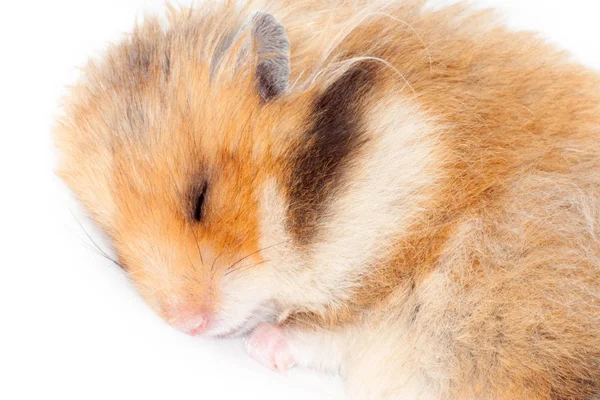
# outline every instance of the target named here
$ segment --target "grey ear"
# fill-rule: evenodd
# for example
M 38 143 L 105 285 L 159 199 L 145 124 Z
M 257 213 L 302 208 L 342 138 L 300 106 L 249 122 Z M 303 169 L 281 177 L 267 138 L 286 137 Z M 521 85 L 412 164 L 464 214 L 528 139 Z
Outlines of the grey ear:
M 258 54 L 259 60 L 256 69 L 256 74 L 259 94 L 264 101 L 268 101 L 278 96 L 288 89 L 290 76 L 290 57 L 289 42 L 284 27 L 270 14 L 262 12 L 257 12 L 253 18 L 253 28 L 252 33 Z

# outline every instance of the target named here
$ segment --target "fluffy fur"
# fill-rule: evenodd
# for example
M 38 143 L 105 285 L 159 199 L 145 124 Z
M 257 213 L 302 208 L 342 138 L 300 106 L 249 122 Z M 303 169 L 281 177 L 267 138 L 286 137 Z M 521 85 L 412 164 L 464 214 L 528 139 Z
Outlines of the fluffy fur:
M 489 12 L 475 12 L 462 5 L 432 11 L 418 1 L 281 1 L 271 2 L 208 2 L 196 10 L 171 10 L 168 21 L 149 18 L 100 60 L 90 62 L 80 83 L 73 88 L 55 134 L 60 156 L 59 173 L 112 240 L 120 261 L 149 304 L 170 323 L 182 327 L 199 310 L 210 316 L 209 335 L 224 336 L 248 333 L 261 322 L 275 323 L 286 343 L 284 350 L 298 364 L 340 373 L 346 381 L 349 396 L 356 399 L 600 399 L 600 78 L 531 34 L 506 32 Z M 198 193 L 207 187 L 201 221 L 193 219 Z M 253 21 L 267 18 L 269 29 L 257 28 Z

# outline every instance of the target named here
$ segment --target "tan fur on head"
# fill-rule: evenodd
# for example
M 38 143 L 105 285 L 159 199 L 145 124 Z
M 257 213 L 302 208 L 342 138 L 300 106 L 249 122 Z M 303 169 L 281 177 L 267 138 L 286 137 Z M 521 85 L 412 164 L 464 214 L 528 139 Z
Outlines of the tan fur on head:
M 145 298 L 166 320 L 176 325 L 198 311 L 210 315 L 213 336 L 247 332 L 260 322 L 278 320 L 303 349 L 320 349 L 324 358 L 299 357 L 306 364 L 344 373 L 350 395 L 358 399 L 599 399 L 600 390 L 600 78 L 529 33 L 510 33 L 496 23 L 492 12 L 473 13 L 463 4 L 435 11 L 425 9 L 423 1 L 284 1 L 208 2 L 195 10 L 171 10 L 167 21 L 149 18 L 121 43 L 110 48 L 103 60 L 90 62 L 80 83 L 73 88 L 55 135 L 61 157 L 58 172 L 113 241 L 121 262 Z M 206 198 L 198 211 L 198 197 Z

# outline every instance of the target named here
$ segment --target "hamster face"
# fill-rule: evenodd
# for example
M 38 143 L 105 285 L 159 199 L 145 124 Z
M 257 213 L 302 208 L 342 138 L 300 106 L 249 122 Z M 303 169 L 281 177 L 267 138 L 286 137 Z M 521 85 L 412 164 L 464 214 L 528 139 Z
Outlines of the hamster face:
M 265 190 L 281 186 L 286 179 L 285 153 L 304 117 L 303 100 L 297 97 L 293 108 L 291 102 L 273 101 L 286 87 L 289 78 L 288 43 L 283 29 L 271 15 L 259 13 L 241 27 L 238 40 L 222 36 L 200 38 L 196 29 L 202 21 L 181 20 L 170 30 L 163 30 L 158 21 L 148 21 L 128 40 L 110 50 L 103 61 L 90 63 L 82 82 L 74 88 L 56 132 L 56 143 L 61 156 L 58 174 L 66 181 L 98 223 L 109 235 L 120 262 L 144 298 L 166 321 L 190 334 L 205 333 L 217 336 L 229 336 L 246 332 L 258 323 L 276 317 L 282 306 L 277 299 L 273 263 L 261 249 L 281 247 L 281 259 L 288 258 L 283 246 L 287 239 L 271 231 L 266 238 L 262 219 Z M 213 50 L 209 61 L 197 55 L 212 44 L 214 48 L 228 47 L 227 51 Z M 260 57 L 248 53 L 250 47 L 260 54 L 262 46 L 268 49 L 268 56 Z
M 216 126 L 209 131 L 182 118 L 181 122 L 168 120 L 166 131 L 155 134 L 165 139 L 151 145 L 141 153 L 126 152 L 113 154 L 111 180 L 115 214 L 111 221 L 111 235 L 120 259 L 144 297 L 168 322 L 190 333 L 207 328 L 216 335 L 226 335 L 244 327 L 250 318 L 263 319 L 271 317 L 274 312 L 272 294 L 265 290 L 270 285 L 258 282 L 267 279 L 264 270 L 270 268 L 260 252 L 259 205 L 258 192 L 272 173 L 264 170 L 271 163 L 264 158 L 268 156 L 246 139 L 256 134 L 245 125 L 227 124 L 220 129 Z M 244 296 L 252 285 L 260 285 L 254 293 Z M 226 138 L 241 138 L 241 143 L 229 142 Z M 236 285 L 236 278 L 244 280 Z
M 239 289 L 234 284 L 234 268 L 249 268 L 258 276 L 265 261 L 259 251 L 258 203 L 256 189 L 261 187 L 267 175 L 260 167 L 266 165 L 260 152 L 249 143 L 232 143 L 218 138 L 242 138 L 255 134 L 246 127 L 227 124 L 221 129 L 214 126 L 210 132 L 204 127 L 188 123 L 183 117 L 182 121 L 167 121 L 168 131 L 154 134 L 166 138 L 152 145 L 137 156 L 127 151 L 114 155 L 111 180 L 114 185 L 112 195 L 116 212 L 112 220 L 111 232 L 119 258 L 148 302 L 170 323 L 190 333 L 208 328 L 216 334 L 225 334 L 243 325 L 257 312 L 257 317 L 266 318 L 273 312 L 270 294 L 261 289 L 257 294 L 240 299 Z M 243 287 L 252 282 L 245 278 Z
M 225 335 L 243 328 L 246 324 L 273 317 L 275 310 L 269 274 L 269 262 L 259 250 L 266 245 L 260 231 L 261 193 L 267 183 L 281 181 L 284 167 L 270 148 L 273 130 L 288 130 L 272 118 L 276 111 L 270 110 L 264 121 L 248 110 L 259 109 L 258 100 L 250 96 L 234 109 L 201 99 L 191 108 L 201 110 L 193 118 L 191 112 L 177 109 L 181 104 L 171 104 L 165 109 L 146 93 L 137 93 L 141 102 L 156 109 L 123 110 L 135 113 L 145 120 L 131 122 L 131 132 L 105 133 L 110 136 L 107 149 L 102 142 L 96 141 L 86 154 L 76 154 L 77 160 L 65 160 L 60 174 L 80 195 L 87 207 L 109 234 L 120 262 L 150 305 L 169 322 L 187 332 L 193 333 L 207 329 L 216 335 Z M 100 104 L 92 114 L 85 115 L 95 131 L 111 129 L 103 125 L 107 110 Z M 144 118 L 159 113 L 161 118 L 153 121 Z M 111 117 L 119 121 L 128 116 L 116 115 Z M 81 159 L 88 160 L 85 166 L 79 166 Z

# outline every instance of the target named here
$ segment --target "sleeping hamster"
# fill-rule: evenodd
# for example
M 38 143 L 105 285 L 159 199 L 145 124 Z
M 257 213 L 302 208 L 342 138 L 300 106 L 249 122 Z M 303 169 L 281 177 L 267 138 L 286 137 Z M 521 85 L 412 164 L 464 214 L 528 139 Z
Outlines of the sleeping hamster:
M 54 136 L 60 156 L 58 172 L 109 238 L 121 264 L 150 306 L 168 323 L 192 335 L 227 337 L 247 335 L 247 351 L 260 362 L 279 371 L 298 365 L 341 374 L 352 399 L 600 399 L 600 77 L 529 33 L 510 33 L 497 24 L 493 14 L 457 6 L 436 10 L 423 8 L 422 1 L 279 1 L 265 2 L 208 1 L 196 9 L 170 10 L 168 19 L 149 18 L 99 60 L 90 61 L 80 82 L 72 88 Z

